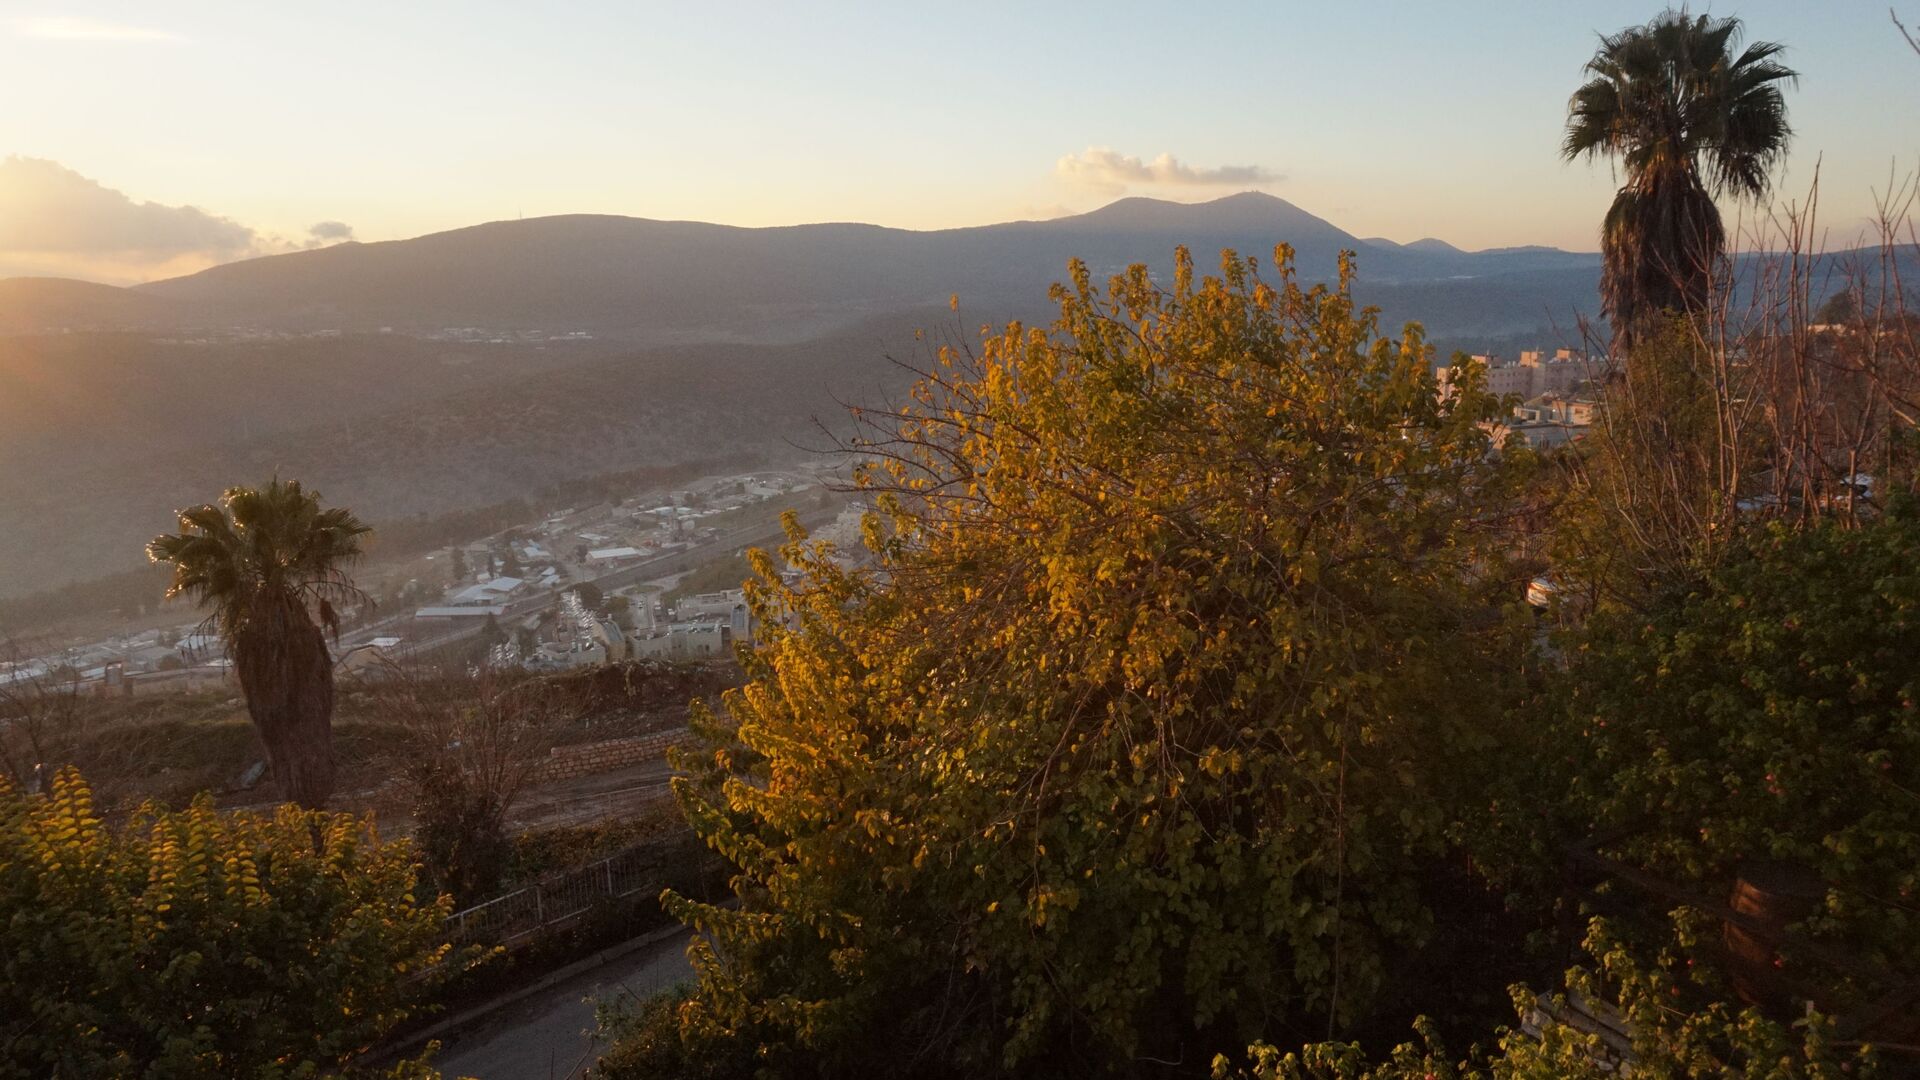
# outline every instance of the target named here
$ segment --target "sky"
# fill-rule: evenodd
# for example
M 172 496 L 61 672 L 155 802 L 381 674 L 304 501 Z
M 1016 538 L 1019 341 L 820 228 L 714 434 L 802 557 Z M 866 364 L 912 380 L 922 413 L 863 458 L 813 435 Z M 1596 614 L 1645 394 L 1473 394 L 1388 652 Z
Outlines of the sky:
M 1659 2 L 1103 3 L 454 3 L 66 2 L 0 1 L 0 274 L 62 274 L 118 283 L 164 277 L 225 260 L 350 240 L 387 240 L 516 216 L 593 212 L 759 226 L 847 220 L 921 229 L 1057 216 L 1137 194 L 1194 202 L 1253 188 L 1283 197 L 1361 237 L 1441 238 L 1467 249 L 1535 243 L 1589 251 L 1617 181 L 1606 164 L 1564 164 L 1557 155 L 1567 102 L 1600 33 L 1648 20 Z M 1788 99 L 1796 140 L 1775 193 L 1800 200 L 1819 167 L 1822 218 L 1836 235 L 1856 233 L 1880 195 L 1920 163 L 1920 58 L 1899 35 L 1882 0 L 1751 0 L 1693 8 L 1744 19 L 1751 37 L 1785 42 L 1801 80 Z M 1910 29 L 1920 23 L 1920 0 L 1897 0 Z

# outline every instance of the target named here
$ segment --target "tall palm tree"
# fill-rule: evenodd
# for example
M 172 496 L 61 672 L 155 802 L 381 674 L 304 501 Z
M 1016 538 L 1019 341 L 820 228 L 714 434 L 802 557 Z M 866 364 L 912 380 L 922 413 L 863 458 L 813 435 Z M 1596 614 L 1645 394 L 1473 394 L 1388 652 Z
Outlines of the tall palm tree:
M 150 560 L 173 564 L 168 598 L 185 595 L 212 609 L 209 618 L 225 641 L 239 677 L 251 718 L 264 744 L 275 780 L 286 798 L 310 809 L 324 806 L 335 781 L 331 729 L 334 694 L 331 657 L 324 634 L 338 635 L 337 601 L 360 595 L 344 571 L 361 553 L 360 538 L 371 530 L 344 508 L 322 509 L 318 493 L 304 490 L 299 482 L 274 479 L 262 488 L 228 488 L 220 503 L 196 506 L 178 513 L 180 532 L 156 537 L 146 548 Z
M 1602 225 L 1602 301 L 1618 343 L 1629 346 L 1659 312 L 1694 312 L 1705 304 L 1714 266 L 1725 250 L 1725 235 L 1714 196 L 1763 198 L 1773 166 L 1783 157 L 1790 135 L 1781 83 L 1796 80 L 1798 74 L 1776 61 L 1784 46 L 1760 41 L 1737 53 L 1743 27 L 1739 19 L 1698 16 L 1670 9 L 1648 23 L 1605 37 L 1584 71 L 1592 77 L 1572 95 L 1563 152 L 1566 159 L 1618 157 L 1626 178 Z

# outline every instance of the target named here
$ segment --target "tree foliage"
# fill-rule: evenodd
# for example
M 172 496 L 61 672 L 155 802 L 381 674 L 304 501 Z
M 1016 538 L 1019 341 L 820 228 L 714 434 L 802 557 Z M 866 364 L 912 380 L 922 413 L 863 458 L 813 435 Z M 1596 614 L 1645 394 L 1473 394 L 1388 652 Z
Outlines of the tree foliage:
M 1646 612 L 1605 611 L 1592 620 L 1569 667 L 1563 743 L 1580 763 L 1566 798 L 1610 855 L 1670 883 L 1720 896 L 1744 863 L 1763 861 L 1800 867 L 1824 894 L 1798 934 L 1824 960 L 1787 946 L 1787 961 L 1804 994 L 1830 1010 L 1861 1006 L 1906 985 L 1920 958 L 1920 710 L 1920 521 L 1909 504 L 1896 504 L 1889 514 L 1854 528 L 1835 520 L 1794 529 L 1778 523 L 1743 538 L 1725 557 L 1673 588 Z
M 361 553 L 361 539 L 371 530 L 344 508 L 322 509 L 319 494 L 278 478 L 259 488 L 229 488 L 218 505 L 206 504 L 179 512 L 180 533 L 160 535 L 147 546 L 150 559 L 173 566 L 167 598 L 185 596 L 211 609 L 210 618 L 225 641 L 275 778 L 285 797 L 309 808 L 323 807 L 335 783 L 330 721 L 333 709 L 333 660 L 323 630 L 339 633 L 338 601 L 359 596 L 344 571 Z
M 432 968 L 449 957 L 440 933 L 446 902 L 416 900 L 412 855 L 406 844 L 380 843 L 363 820 L 284 807 L 272 816 L 217 813 L 205 797 L 178 813 L 145 806 L 120 826 L 108 826 L 94 810 L 89 789 L 76 772 L 66 769 L 45 796 L 26 796 L 0 777 L 0 1077 L 285 1077 L 313 1075 L 369 1044 L 409 1014 Z
M 1341 1029 L 1366 1017 L 1434 931 L 1433 898 L 1501 735 L 1525 633 L 1507 615 L 1520 589 L 1499 541 L 1525 456 L 1494 457 L 1479 426 L 1498 406 L 1476 384 L 1440 401 L 1418 329 L 1387 339 L 1349 297 L 1347 266 L 1336 288 L 1298 286 L 1283 247 L 1273 284 L 1229 252 L 1218 276 L 1197 280 L 1184 250 L 1170 291 L 1137 267 L 1098 290 L 1077 263 L 1050 331 L 1016 324 L 983 336 L 979 354 L 947 347 L 900 408 L 870 413 L 860 482 L 879 509 L 866 523 L 876 570 L 850 573 L 797 534 L 784 555 L 805 580 L 784 586 L 765 557 L 751 592 L 770 631 L 707 754 L 679 791 L 697 829 L 739 868 L 737 909 L 671 900 L 676 913 L 711 936 L 694 946 L 701 987 L 677 1012 L 685 1045 L 751 1053 L 774 1071 L 872 1075 L 878 1070 L 1145 1068 L 1283 1025 Z
M 1725 234 L 1713 195 L 1760 198 L 1768 191 L 1770 169 L 1783 158 L 1791 132 L 1779 83 L 1797 78 L 1779 59 L 1783 45 L 1759 41 L 1738 49 L 1743 26 L 1739 19 L 1690 14 L 1683 10 L 1669 10 L 1647 24 L 1605 36 L 1585 71 L 1592 77 L 1571 97 L 1563 154 L 1568 158 L 1615 156 L 1627 176 L 1602 225 L 1603 303 L 1622 342 L 1635 341 L 1646 320 L 1664 311 L 1686 314 L 1703 309 L 1716 263 L 1725 248 Z

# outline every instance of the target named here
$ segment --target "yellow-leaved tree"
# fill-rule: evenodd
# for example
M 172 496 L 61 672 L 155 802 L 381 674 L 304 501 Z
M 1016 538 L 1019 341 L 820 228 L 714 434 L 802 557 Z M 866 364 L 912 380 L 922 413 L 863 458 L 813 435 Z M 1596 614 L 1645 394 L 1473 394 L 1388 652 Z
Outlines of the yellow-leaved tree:
M 784 554 L 804 575 L 784 585 L 765 561 L 752 595 L 771 633 L 747 659 L 750 679 L 704 727 L 712 745 L 686 757 L 678 794 L 698 831 L 737 867 L 737 907 L 668 898 L 673 911 L 708 935 L 694 946 L 698 988 L 655 1007 L 606 1063 L 610 1075 L 937 1075 L 1205 1068 L 1213 1051 L 1278 1031 L 1349 1032 L 1434 966 L 1480 962 L 1471 933 L 1433 934 L 1435 910 L 1477 903 L 1456 827 L 1483 810 L 1528 641 L 1504 533 L 1529 459 L 1493 453 L 1481 426 L 1499 403 L 1472 383 L 1441 399 L 1418 327 L 1388 338 L 1349 295 L 1350 265 L 1334 287 L 1298 285 L 1283 246 L 1270 283 L 1252 261 L 1224 253 L 1219 276 L 1198 280 L 1183 249 L 1169 288 L 1138 266 L 1099 289 L 1075 263 L 1053 327 L 984 332 L 978 350 L 944 348 L 900 407 L 860 413 L 871 562 L 855 569 L 797 533 Z

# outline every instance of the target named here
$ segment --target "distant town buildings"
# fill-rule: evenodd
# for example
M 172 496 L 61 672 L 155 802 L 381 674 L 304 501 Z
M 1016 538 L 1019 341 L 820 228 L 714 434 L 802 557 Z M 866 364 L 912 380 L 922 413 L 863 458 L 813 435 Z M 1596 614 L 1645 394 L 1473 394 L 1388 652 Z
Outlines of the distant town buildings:
M 712 477 L 678 491 L 652 491 L 560 511 L 484 538 L 463 540 L 420 558 L 434 572 L 390 582 L 379 590 L 383 603 L 364 623 L 350 624 L 333 651 L 341 671 L 375 670 L 395 656 L 442 657 L 485 634 L 487 663 L 553 669 L 651 656 L 672 659 L 709 659 L 729 656 L 733 642 L 752 640 L 755 629 L 739 590 L 688 598 L 674 614 L 656 610 L 655 588 L 711 559 L 735 558 L 742 529 L 765 531 L 798 491 L 811 501 L 818 479 L 783 472 Z M 88 693 L 126 693 L 227 684 L 233 675 L 223 642 L 198 619 L 181 626 L 142 629 L 37 655 L 0 657 L 0 688 L 38 680 L 78 686 Z M 614 601 L 608 610 L 591 610 L 572 591 L 580 583 L 592 583 Z M 651 587 L 640 575 L 656 575 Z
M 1483 425 L 1490 436 L 1503 445 L 1509 436 L 1517 436 L 1534 449 L 1556 448 L 1583 438 L 1597 420 L 1601 406 L 1594 389 L 1601 374 L 1588 358 L 1568 349 L 1557 349 L 1550 357 L 1542 350 L 1521 351 L 1516 361 L 1477 353 L 1469 361 L 1484 370 L 1486 389 L 1497 396 L 1521 398 L 1510 419 Z M 1435 370 L 1442 400 L 1451 395 L 1454 384 L 1466 374 L 1458 364 Z
M 484 582 L 463 588 L 448 597 L 449 602 L 456 606 L 498 606 L 525 590 L 526 583 L 522 578 L 501 576 Z
M 1485 368 L 1487 390 L 1498 396 L 1517 395 L 1524 400 L 1547 394 L 1571 391 L 1599 375 L 1587 358 L 1568 349 L 1557 349 L 1550 358 L 1541 350 L 1521 351 L 1518 359 L 1511 361 L 1485 354 L 1475 354 L 1469 359 Z M 1460 373 L 1457 366 L 1444 366 L 1435 371 L 1444 395 Z
M 1582 393 L 1551 392 L 1542 394 L 1515 407 L 1513 412 L 1514 418 L 1504 425 L 1506 432 L 1517 435 L 1536 449 L 1546 449 L 1564 445 L 1585 436 L 1597 418 L 1599 407 L 1597 400 Z

